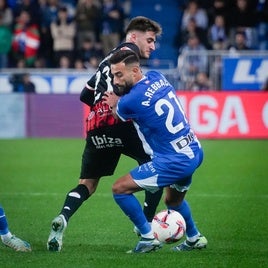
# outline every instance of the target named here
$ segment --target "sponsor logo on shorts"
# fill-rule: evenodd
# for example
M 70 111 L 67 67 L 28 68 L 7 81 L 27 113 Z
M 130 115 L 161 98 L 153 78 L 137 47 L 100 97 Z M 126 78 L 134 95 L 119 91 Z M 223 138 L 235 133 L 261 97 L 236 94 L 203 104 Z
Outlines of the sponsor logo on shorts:
M 94 135 L 96 136 L 92 136 L 91 139 L 93 143 L 96 147 L 98 149 L 107 148 L 118 147 L 122 147 L 123 145 L 122 140 L 119 138 L 108 137 L 105 135 L 100 136 Z
M 148 166 L 151 172 L 154 173 L 156 172 L 155 168 L 153 166 L 152 162 L 148 162 Z
M 149 162 L 144 164 L 140 166 L 139 165 L 138 172 L 146 172 L 150 171 L 151 173 L 155 173 L 156 171 L 154 167 L 152 162 Z

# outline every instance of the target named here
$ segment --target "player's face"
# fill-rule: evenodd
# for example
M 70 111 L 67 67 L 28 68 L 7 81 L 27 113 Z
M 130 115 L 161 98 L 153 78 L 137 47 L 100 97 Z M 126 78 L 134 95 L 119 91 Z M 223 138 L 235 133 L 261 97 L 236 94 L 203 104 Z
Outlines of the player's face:
M 155 50 L 155 47 L 156 37 L 155 33 L 151 31 L 146 31 L 148 32 L 136 32 L 135 35 L 135 44 L 139 47 L 142 58 L 146 58 L 146 59 L 150 57 L 151 52 Z
M 128 93 L 133 86 L 134 84 L 134 77 L 133 66 L 127 66 L 122 62 L 119 63 L 111 65 L 111 72 L 113 76 L 113 84 L 117 87 L 120 94 Z

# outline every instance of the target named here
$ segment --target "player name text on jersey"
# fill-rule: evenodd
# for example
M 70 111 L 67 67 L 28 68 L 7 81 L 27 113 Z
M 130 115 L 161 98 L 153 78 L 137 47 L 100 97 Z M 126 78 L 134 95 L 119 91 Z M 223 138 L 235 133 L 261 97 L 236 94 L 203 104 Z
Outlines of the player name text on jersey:
M 147 88 L 144 94 L 147 98 L 148 97 L 147 101 L 142 101 L 142 105 L 145 106 L 150 106 L 150 102 L 155 92 L 159 89 L 163 87 L 170 86 L 170 83 L 168 81 L 164 79 L 161 79 L 151 84 L 150 87 Z

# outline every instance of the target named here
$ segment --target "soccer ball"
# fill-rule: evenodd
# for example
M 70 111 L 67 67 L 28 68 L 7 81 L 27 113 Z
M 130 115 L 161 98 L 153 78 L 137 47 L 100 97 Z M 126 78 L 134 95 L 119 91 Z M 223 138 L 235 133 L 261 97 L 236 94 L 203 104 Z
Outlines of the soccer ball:
M 186 224 L 184 219 L 180 213 L 174 210 L 169 210 L 167 209 L 160 212 L 155 215 L 152 221 L 152 228 L 155 238 L 161 242 L 166 243 L 173 243 L 178 241 L 182 238 L 185 233 L 186 229 Z

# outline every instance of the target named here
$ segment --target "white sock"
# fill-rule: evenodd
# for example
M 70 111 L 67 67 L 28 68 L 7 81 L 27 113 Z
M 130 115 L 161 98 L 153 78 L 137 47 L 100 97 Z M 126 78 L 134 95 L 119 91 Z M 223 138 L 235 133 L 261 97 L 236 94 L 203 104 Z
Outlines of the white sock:
M 142 237 L 145 238 L 150 239 L 154 239 L 154 235 L 152 229 L 151 231 L 145 234 L 141 234 Z
M 188 237 L 187 240 L 190 242 L 194 242 L 199 238 L 200 234 L 199 232 L 198 234 L 192 237 Z
M 10 239 L 12 236 L 11 232 L 6 233 L 8 234 L 1 235 L 1 237 L 2 241 Z

